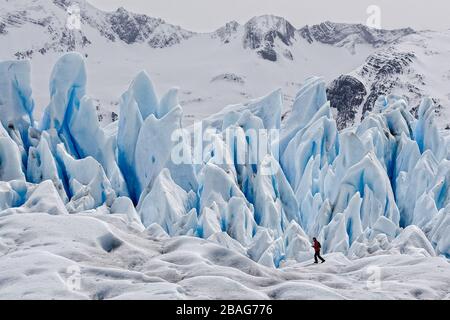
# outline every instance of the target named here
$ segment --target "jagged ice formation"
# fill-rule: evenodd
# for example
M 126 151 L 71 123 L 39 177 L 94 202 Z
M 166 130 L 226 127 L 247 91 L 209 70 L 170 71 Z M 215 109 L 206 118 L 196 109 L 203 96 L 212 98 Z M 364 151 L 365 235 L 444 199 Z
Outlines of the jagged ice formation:
M 357 127 L 339 131 L 327 100 L 325 83 L 319 78 L 309 78 L 298 93 L 288 117 L 281 122 L 282 99 L 280 90 L 246 104 L 232 105 L 203 121 L 201 135 L 212 128 L 215 132 L 201 143 L 203 152 L 200 163 L 174 163 L 172 152 L 177 145 L 185 157 L 192 158 L 196 152 L 188 142 L 196 137 L 191 128 L 182 128 L 183 111 L 177 100 L 177 89 L 171 89 L 160 100 L 147 73 L 139 73 L 122 96 L 119 121 L 106 128 L 100 128 L 93 102 L 86 94 L 86 70 L 82 55 L 70 53 L 61 57 L 54 67 L 50 81 L 50 102 L 40 122 L 33 119 L 34 104 L 30 84 L 30 62 L 0 62 L 0 216 L 35 211 L 59 214 L 86 212 L 101 207 L 112 214 L 125 212 L 130 222 L 142 230 L 159 226 L 168 236 L 189 235 L 205 238 L 242 253 L 266 266 L 277 267 L 290 260 L 302 261 L 311 257 L 310 237 L 317 236 L 325 252 L 343 252 L 353 258 L 390 251 L 450 256 L 450 142 L 435 126 L 432 100 L 424 99 L 419 109 L 417 121 L 409 112 L 405 100 L 397 96 L 380 97 L 372 113 L 368 113 Z M 241 147 L 253 151 L 261 147 L 261 141 L 245 134 L 248 129 L 278 131 L 278 135 L 263 142 L 269 153 L 253 162 L 241 162 L 237 151 Z M 180 141 L 173 140 L 173 133 L 184 129 L 188 139 Z M 270 175 L 265 172 L 267 163 L 275 169 Z M 231 142 L 226 138 L 230 130 L 236 134 Z

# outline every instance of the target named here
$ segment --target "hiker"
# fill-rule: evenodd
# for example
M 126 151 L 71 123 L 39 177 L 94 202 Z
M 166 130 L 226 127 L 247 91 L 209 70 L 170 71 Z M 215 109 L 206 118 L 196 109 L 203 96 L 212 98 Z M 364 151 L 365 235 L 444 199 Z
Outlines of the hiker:
M 313 239 L 313 243 L 312 247 L 314 248 L 315 252 L 314 258 L 316 265 L 318 262 L 318 257 L 322 262 L 320 263 L 324 263 L 325 261 L 320 255 L 320 253 L 321 245 L 319 241 L 314 237 Z

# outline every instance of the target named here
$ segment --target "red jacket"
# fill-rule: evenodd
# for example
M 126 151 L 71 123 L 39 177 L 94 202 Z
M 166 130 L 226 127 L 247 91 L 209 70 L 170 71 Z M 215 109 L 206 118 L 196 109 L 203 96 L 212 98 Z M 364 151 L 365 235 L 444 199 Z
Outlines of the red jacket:
M 321 245 L 318 241 L 314 241 L 313 246 L 313 247 L 315 251 L 316 252 L 320 252 L 321 246 Z

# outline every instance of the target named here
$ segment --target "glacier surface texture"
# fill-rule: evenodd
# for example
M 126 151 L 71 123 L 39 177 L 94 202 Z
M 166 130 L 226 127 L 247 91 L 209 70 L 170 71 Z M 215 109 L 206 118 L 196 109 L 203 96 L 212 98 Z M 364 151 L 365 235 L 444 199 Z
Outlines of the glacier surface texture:
M 41 213 L 65 216 L 60 219 L 71 226 L 70 215 L 74 216 L 74 224 L 99 214 L 123 215 L 130 227 L 139 232 L 149 232 L 174 239 L 184 235 L 202 238 L 243 255 L 264 266 L 275 269 L 312 258 L 311 237 L 317 237 L 325 254 L 343 254 L 342 259 L 353 259 L 391 253 L 450 258 L 450 141 L 440 131 L 434 121 L 434 105 L 430 99 L 424 99 L 418 110 L 418 120 L 410 114 L 404 98 L 396 96 L 380 96 L 374 112 L 366 113 L 359 126 L 339 131 L 327 100 L 325 82 L 319 78 L 309 78 L 297 94 L 291 110 L 282 120 L 282 92 L 278 90 L 248 103 L 229 106 L 202 121 L 199 138 L 197 128 L 182 126 L 183 110 L 178 101 L 176 87 L 159 97 L 147 73 L 139 73 L 121 97 L 119 120 L 105 127 L 99 125 L 94 102 L 87 94 L 87 72 L 82 55 L 68 52 L 55 64 L 50 80 L 50 98 L 41 120 L 33 117 L 34 104 L 30 82 L 30 61 L 0 61 L 0 217 L 13 217 L 20 214 Z M 245 134 L 249 130 L 279 132 L 276 136 L 266 140 L 267 155 L 253 162 L 239 161 L 238 145 L 254 151 L 261 142 Z M 101 243 L 106 252 L 120 246 L 121 241 L 107 232 Z M 198 143 L 201 147 L 201 162 L 174 163 L 173 150 L 181 151 L 184 159 L 196 159 Z M 181 143 L 173 139 L 173 132 L 182 132 L 185 138 Z M 231 143 L 226 136 L 231 130 L 237 134 Z M 270 175 L 265 168 L 268 163 L 275 169 Z M 202 139 L 209 129 L 213 129 L 208 139 Z M 106 228 L 100 224 L 91 228 Z M 32 223 L 43 215 L 37 214 Z

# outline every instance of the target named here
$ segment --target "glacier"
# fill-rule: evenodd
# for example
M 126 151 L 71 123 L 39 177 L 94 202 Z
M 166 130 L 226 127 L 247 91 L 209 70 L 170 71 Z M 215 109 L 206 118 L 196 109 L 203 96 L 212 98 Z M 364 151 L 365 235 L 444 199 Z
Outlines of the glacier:
M 325 82 L 319 77 L 308 78 L 298 93 L 289 113 L 282 119 L 282 92 L 278 90 L 244 104 L 231 105 L 202 121 L 199 138 L 194 127 L 182 128 L 183 110 L 177 98 L 178 88 L 172 88 L 159 99 L 152 81 L 146 72 L 139 72 L 121 98 L 119 119 L 116 130 L 100 127 L 92 100 L 87 94 L 87 72 L 82 55 L 69 53 L 62 56 L 55 65 L 50 80 L 50 101 L 40 121 L 34 120 L 29 61 L 0 62 L 0 216 L 38 212 L 68 216 L 98 214 L 125 215 L 127 222 L 136 230 L 166 237 L 188 236 L 201 238 L 242 254 L 267 267 L 280 269 L 291 261 L 304 262 L 312 257 L 311 238 L 318 237 L 326 254 L 340 253 L 352 259 L 391 252 L 450 257 L 450 139 L 440 132 L 434 120 L 434 105 L 430 99 L 424 99 L 419 108 L 417 120 L 411 115 L 405 99 L 397 96 L 380 97 L 377 108 L 365 114 L 359 126 L 339 131 L 327 100 Z M 174 141 L 172 133 L 183 131 L 181 145 L 187 159 L 194 159 L 198 150 L 190 147 L 192 141 L 201 140 L 200 163 L 174 163 L 172 153 L 178 141 Z M 274 130 L 279 134 L 260 140 L 248 135 L 250 131 Z M 268 151 L 261 159 L 255 156 L 260 148 Z M 250 151 L 247 159 L 240 159 L 241 149 Z M 230 143 L 229 133 L 235 135 Z

